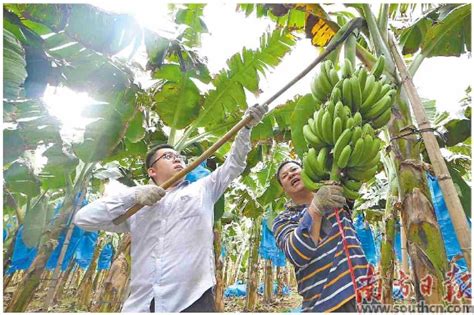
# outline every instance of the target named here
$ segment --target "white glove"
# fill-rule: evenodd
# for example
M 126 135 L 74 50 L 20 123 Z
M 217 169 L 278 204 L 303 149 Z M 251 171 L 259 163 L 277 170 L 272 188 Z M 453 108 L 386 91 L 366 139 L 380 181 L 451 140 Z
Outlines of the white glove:
M 311 204 L 318 214 L 322 216 L 325 216 L 333 212 L 335 208 L 337 209 L 341 208 L 346 204 L 346 200 L 343 194 L 343 189 L 341 186 L 333 185 L 325 185 L 320 188 L 317 192 L 313 194 L 313 199 Z
M 251 128 L 255 126 L 259 123 L 261 122 L 261 121 L 268 109 L 268 108 L 269 107 L 257 104 L 253 106 L 248 108 L 245 113 L 245 116 L 250 116 L 253 118 L 247 125 L 248 128 Z
M 166 192 L 164 189 L 159 186 L 155 185 L 144 185 L 140 186 L 136 186 L 135 189 L 135 199 L 136 203 L 143 205 L 150 206 L 154 204 L 160 200 L 165 196 Z

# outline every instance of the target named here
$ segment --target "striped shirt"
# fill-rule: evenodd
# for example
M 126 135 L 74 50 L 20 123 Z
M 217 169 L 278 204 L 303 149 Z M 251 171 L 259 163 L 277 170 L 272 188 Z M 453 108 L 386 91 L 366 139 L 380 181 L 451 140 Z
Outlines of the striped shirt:
M 298 284 L 298 292 L 303 298 L 302 312 L 330 312 L 337 309 L 355 297 L 354 289 L 346 255 L 335 214 L 331 214 L 323 219 L 317 247 L 309 236 L 312 220 L 305 205 L 293 207 L 289 206 L 274 220 L 273 231 L 278 245 L 284 252 L 289 261 L 294 265 Z M 358 289 L 362 286 L 360 282 L 367 274 L 368 263 L 364 254 L 347 210 L 340 209 L 339 216 L 343 227 Z

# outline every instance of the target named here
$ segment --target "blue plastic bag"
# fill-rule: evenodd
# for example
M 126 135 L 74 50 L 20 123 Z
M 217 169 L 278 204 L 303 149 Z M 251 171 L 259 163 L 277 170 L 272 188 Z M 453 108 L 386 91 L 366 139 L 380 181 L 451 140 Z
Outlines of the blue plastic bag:
M 97 267 L 97 270 L 107 270 L 110 268 L 112 260 L 113 254 L 113 247 L 111 243 L 107 243 L 103 248 L 99 256 Z
M 274 237 L 272 232 L 267 225 L 267 220 L 263 219 L 262 222 L 262 226 L 261 239 L 259 249 L 259 254 L 263 259 L 272 260 L 272 263 L 274 266 L 283 267 L 286 265 L 286 260 L 284 252 L 279 249 L 277 245 Z

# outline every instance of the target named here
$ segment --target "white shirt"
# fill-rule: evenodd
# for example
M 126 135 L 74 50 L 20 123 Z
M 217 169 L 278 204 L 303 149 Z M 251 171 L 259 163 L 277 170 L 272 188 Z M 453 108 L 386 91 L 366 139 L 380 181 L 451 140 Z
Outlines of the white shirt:
M 239 176 L 245 168 L 247 155 L 250 150 L 250 141 L 249 130 L 244 128 L 238 134 L 232 146 L 231 151 L 224 164 L 207 176 L 193 183 L 185 181 L 168 191 L 164 198 L 153 206 L 146 206 L 120 225 L 113 225 L 112 220 L 122 214 L 134 204 L 134 191 L 133 187 L 121 193 L 99 199 L 80 209 L 74 219 L 74 223 L 85 230 L 104 230 L 116 232 L 131 232 L 131 292 L 123 307 L 122 312 L 149 312 L 150 301 L 155 297 L 155 312 L 179 312 L 188 307 L 201 297 L 203 293 L 215 284 L 215 268 L 213 244 L 213 206 L 234 178 Z

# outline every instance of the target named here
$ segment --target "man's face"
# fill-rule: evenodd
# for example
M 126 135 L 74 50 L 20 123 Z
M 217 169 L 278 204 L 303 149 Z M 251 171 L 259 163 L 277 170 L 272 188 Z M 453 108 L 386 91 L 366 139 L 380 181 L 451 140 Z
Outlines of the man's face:
M 174 150 L 170 148 L 164 148 L 158 150 L 155 154 L 151 166 L 148 170 L 148 175 L 152 178 L 157 182 L 161 183 L 165 181 L 177 173 L 185 167 L 185 163 L 178 153 Z
M 280 181 L 282 185 L 283 190 L 287 193 L 295 193 L 305 189 L 305 187 L 301 179 L 301 167 L 294 163 L 287 163 L 281 168 L 279 175 Z

